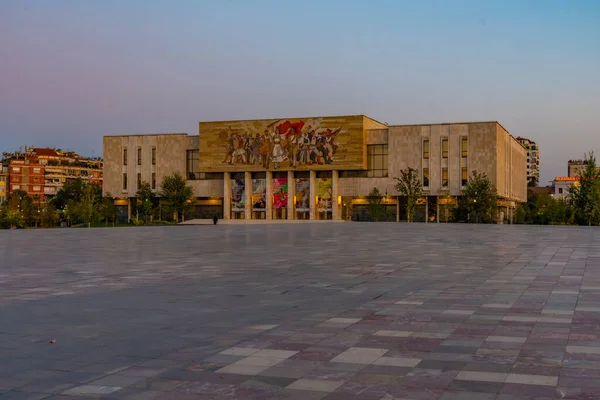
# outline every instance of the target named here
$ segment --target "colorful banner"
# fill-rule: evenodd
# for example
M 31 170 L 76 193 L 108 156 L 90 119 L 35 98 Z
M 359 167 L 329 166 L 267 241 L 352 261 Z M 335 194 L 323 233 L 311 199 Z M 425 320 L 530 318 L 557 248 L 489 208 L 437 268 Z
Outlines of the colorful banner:
M 252 179 L 252 207 L 253 211 L 266 211 L 266 179 Z
M 318 198 L 317 209 L 320 212 L 327 212 L 332 211 L 332 178 L 317 178 L 317 194 Z
M 273 178 L 273 209 L 279 209 L 287 207 L 288 197 L 288 178 Z
M 295 198 L 296 196 L 296 204 L 295 204 L 297 212 L 310 212 L 310 178 L 297 178 L 295 183 L 296 187 Z
M 239 180 L 233 179 L 231 181 L 231 212 L 245 212 L 245 183 L 243 179 Z

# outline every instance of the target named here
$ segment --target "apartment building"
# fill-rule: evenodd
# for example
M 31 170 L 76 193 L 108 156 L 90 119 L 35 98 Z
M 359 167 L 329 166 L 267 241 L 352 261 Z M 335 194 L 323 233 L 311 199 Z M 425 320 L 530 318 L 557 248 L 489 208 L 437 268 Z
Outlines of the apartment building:
M 102 186 L 102 171 L 103 163 L 100 158 L 85 158 L 73 152 L 50 148 L 42 148 L 30 147 L 22 151 L 12 152 L 3 154 L 4 162 L 10 165 L 15 164 L 38 165 L 44 170 L 43 182 L 39 182 L 35 185 L 25 185 L 18 183 L 19 187 L 23 190 L 27 191 L 31 196 L 37 196 L 44 201 L 56 195 L 63 185 L 68 180 L 80 178 Z M 39 193 L 32 188 L 40 186 L 44 196 L 39 196 Z M 15 179 L 18 180 L 19 173 L 15 172 Z M 30 171 L 30 168 L 25 167 L 25 171 Z M 13 170 L 9 168 L 9 176 Z M 21 172 L 20 166 L 15 167 Z
M 526 149 L 527 153 L 527 177 L 528 181 L 536 186 L 539 184 L 539 173 L 540 169 L 539 162 L 539 147 L 536 142 L 526 138 L 521 137 L 517 137 L 517 141 Z

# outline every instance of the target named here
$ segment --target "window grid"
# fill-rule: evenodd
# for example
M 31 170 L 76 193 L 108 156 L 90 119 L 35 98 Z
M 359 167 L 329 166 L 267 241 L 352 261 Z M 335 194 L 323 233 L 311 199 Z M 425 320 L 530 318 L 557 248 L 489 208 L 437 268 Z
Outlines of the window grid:
M 423 139 L 423 159 L 429 159 L 430 152 L 429 139 L 425 139 L 424 141 Z
M 429 168 L 423 168 L 422 174 L 423 176 L 423 187 L 429 187 Z
M 448 157 L 448 138 L 442 138 L 442 158 L 447 159 Z
M 377 144 L 375 145 L 367 145 L 367 177 L 388 177 L 388 144 Z
M 152 180 L 151 185 L 152 183 L 152 189 L 155 190 L 156 188 L 156 174 L 154 171 L 152 174 Z
M 152 165 L 156 165 L 156 147 L 152 147 Z
M 142 180 L 141 175 L 141 173 L 137 173 L 137 189 L 139 190 L 141 187 Z
M 446 188 L 449 186 L 448 169 L 449 168 L 445 167 L 443 168 L 442 169 L 442 187 Z
M 127 148 L 124 148 L 123 151 L 123 165 L 126 166 L 127 166 L 128 159 L 128 155 Z
M 468 172 L 467 167 L 462 167 L 461 172 L 461 184 L 462 186 L 466 186 L 468 182 Z
M 195 180 L 200 179 L 199 162 L 199 150 L 187 150 L 186 155 L 186 175 L 189 180 Z
M 462 137 L 461 140 L 461 154 L 462 158 L 467 158 L 468 156 L 468 140 L 466 137 Z
M 138 147 L 137 150 L 137 165 L 142 165 L 142 151 L 141 147 Z
M 127 173 L 123 173 L 123 191 L 127 191 L 128 182 L 127 177 Z

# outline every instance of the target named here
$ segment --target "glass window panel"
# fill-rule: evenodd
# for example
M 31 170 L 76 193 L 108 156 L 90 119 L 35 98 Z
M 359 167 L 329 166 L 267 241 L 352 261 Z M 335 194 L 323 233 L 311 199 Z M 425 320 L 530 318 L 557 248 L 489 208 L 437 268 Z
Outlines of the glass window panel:
M 383 156 L 374 156 L 373 161 L 373 169 L 377 170 L 378 169 L 383 169 Z

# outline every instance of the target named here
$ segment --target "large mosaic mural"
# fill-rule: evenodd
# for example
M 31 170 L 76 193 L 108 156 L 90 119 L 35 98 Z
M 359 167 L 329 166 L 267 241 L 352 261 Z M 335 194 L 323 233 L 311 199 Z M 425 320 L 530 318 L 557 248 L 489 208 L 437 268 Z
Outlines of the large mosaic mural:
M 250 171 L 288 169 L 306 170 L 313 169 L 365 169 L 365 127 L 363 115 L 348 117 L 330 117 L 295 119 L 260 120 L 199 123 L 200 171 Z

